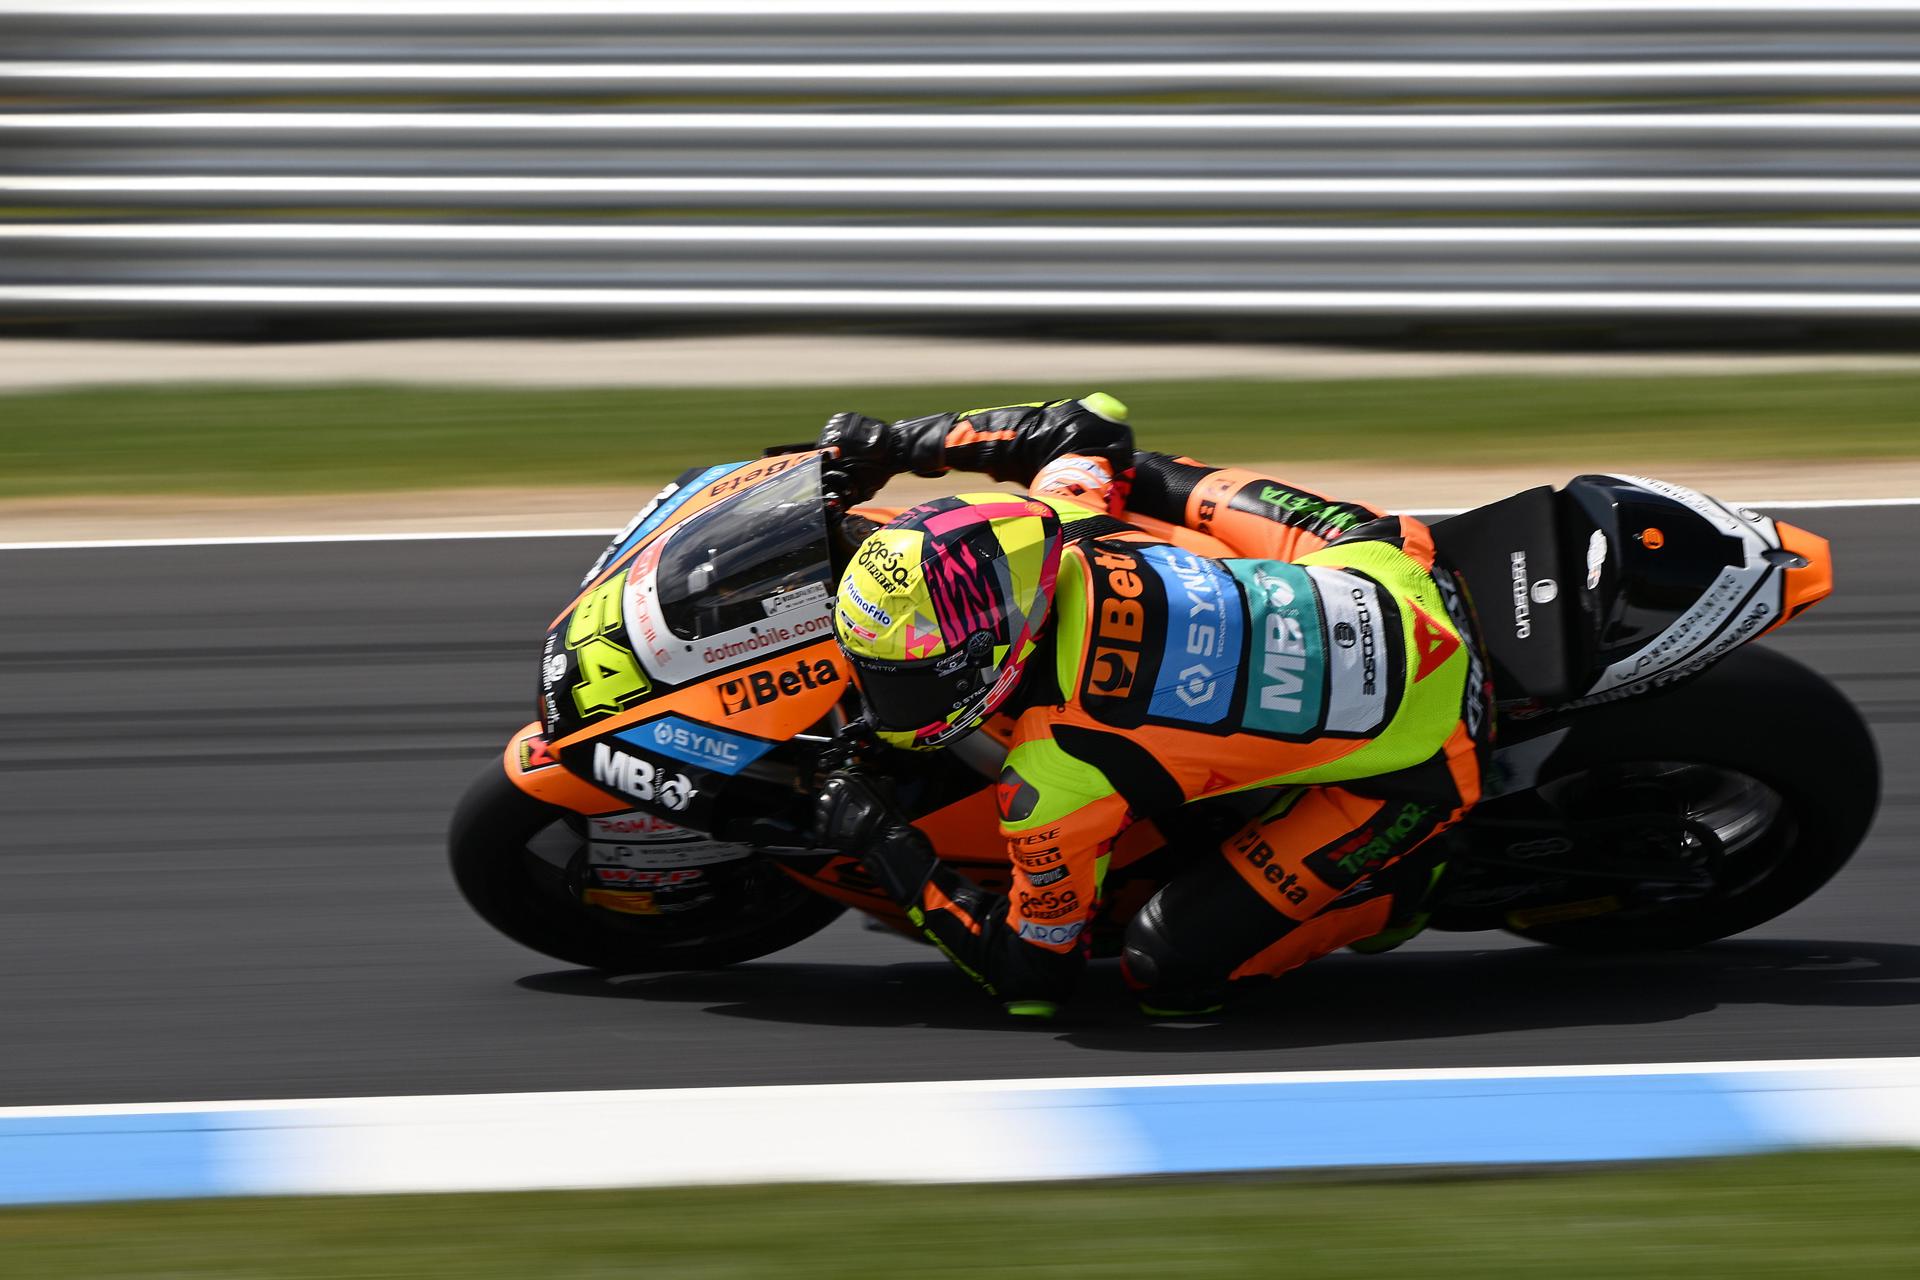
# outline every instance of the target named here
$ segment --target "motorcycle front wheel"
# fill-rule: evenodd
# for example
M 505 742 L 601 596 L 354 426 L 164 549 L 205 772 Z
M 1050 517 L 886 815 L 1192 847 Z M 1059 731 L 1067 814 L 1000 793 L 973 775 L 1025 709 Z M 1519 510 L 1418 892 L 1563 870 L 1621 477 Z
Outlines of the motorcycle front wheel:
M 496 762 L 471 784 L 455 811 L 449 830 L 449 860 L 455 882 L 466 902 L 494 929 L 524 946 L 569 964 L 627 974 L 717 968 L 777 952 L 821 930 L 842 912 L 843 906 L 805 889 L 766 858 L 756 856 L 710 869 L 712 892 L 693 908 L 655 915 L 626 915 L 581 901 L 578 873 L 585 849 L 577 815 L 534 799 L 513 785 Z

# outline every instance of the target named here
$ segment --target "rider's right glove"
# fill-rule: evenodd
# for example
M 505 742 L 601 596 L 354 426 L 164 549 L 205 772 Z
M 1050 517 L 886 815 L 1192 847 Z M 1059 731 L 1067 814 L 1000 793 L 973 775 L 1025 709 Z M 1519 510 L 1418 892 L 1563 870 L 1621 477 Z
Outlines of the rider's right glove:
M 870 500 L 891 478 L 916 467 L 910 453 L 909 442 L 896 425 L 858 413 L 846 412 L 833 415 L 822 429 L 818 442 L 819 448 L 837 452 L 823 463 L 823 488 L 829 496 L 838 500 L 842 510 Z

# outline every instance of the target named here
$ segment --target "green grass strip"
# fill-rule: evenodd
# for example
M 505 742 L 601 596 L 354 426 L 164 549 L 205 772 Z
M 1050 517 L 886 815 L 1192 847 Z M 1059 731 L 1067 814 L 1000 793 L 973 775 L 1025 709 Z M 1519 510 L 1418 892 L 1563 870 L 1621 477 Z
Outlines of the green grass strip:
M 0 497 L 149 493 L 267 494 L 465 487 L 621 484 L 669 477 L 690 465 L 754 456 L 764 444 L 810 439 L 830 412 L 850 408 L 893 418 L 1097 388 L 970 385 L 924 387 L 574 390 L 377 387 L 121 387 L 0 396 Z M 1847 374 L 1589 378 L 1485 377 L 1276 382 L 1223 380 L 1114 383 L 1105 388 L 1129 402 L 1142 445 L 1219 461 L 1334 459 L 1404 461 L 1408 466 L 1601 459 L 1621 468 L 1677 462 L 1920 457 L 1920 373 Z
M 1447 1280 L 1614 1280 L 1618 1277 L 1912 1279 L 1920 1265 L 1920 1152 L 1792 1155 L 1608 1170 L 1457 1179 L 1142 1181 L 1008 1187 L 776 1187 L 352 1198 L 266 1199 L 0 1210 L 0 1252 L 7 1274 L 40 1278 L 245 1277 L 254 1280 L 379 1277 L 568 1278 L 628 1276 L 747 1277 L 1102 1277 L 1111 1280 L 1259 1276 Z

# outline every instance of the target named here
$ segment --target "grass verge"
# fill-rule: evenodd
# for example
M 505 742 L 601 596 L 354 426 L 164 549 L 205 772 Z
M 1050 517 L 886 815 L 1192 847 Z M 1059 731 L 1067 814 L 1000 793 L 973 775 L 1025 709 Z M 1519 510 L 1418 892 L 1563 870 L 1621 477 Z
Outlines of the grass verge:
M 768 443 L 808 439 L 830 412 L 852 408 L 891 418 L 1093 389 L 974 385 L 925 387 L 570 391 L 372 387 L 117 387 L 0 396 L 0 498 L 122 494 L 251 494 L 353 492 L 505 485 L 529 487 L 616 484 L 670 476 L 691 465 L 754 455 Z M 1403 459 L 1418 463 L 1539 462 L 1612 457 L 1642 463 L 1920 457 L 1920 373 L 1637 378 L 1462 377 L 1368 381 L 1165 381 L 1109 386 L 1131 404 L 1142 444 L 1214 460 Z
M 1608 1170 L 1460 1179 L 1305 1181 L 1264 1178 L 999 1187 L 793 1187 L 218 1201 L 0 1210 L 0 1252 L 11 1275 L 42 1277 L 462 1277 L 755 1276 L 814 1277 L 973 1276 L 1008 1272 L 1027 1277 L 1286 1277 L 1580 1280 L 1607 1276 L 1911 1278 L 1920 1264 L 1920 1151 L 1792 1155 Z

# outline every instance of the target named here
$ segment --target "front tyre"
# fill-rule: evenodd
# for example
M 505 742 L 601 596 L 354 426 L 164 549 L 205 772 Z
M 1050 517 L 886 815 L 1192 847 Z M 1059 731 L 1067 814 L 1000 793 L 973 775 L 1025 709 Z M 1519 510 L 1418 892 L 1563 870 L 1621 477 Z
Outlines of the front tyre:
M 495 929 L 524 946 L 572 965 L 628 973 L 716 968 L 777 952 L 815 933 L 840 914 L 843 906 L 803 888 L 762 856 L 716 868 L 714 893 L 695 909 L 657 916 L 624 915 L 581 902 L 576 885 L 585 850 L 576 815 L 534 799 L 516 787 L 494 763 L 467 789 L 449 827 L 449 858 L 454 880 L 466 902 Z
M 1577 795 L 1584 787 L 1603 802 L 1640 805 L 1650 796 L 1723 839 L 1712 890 L 1702 895 L 1633 905 L 1617 912 L 1508 930 L 1533 941 L 1582 950 L 1616 952 L 1690 947 L 1741 933 L 1786 912 L 1823 886 L 1850 858 L 1871 824 L 1879 799 L 1879 766 L 1869 729 L 1851 703 L 1826 679 L 1783 653 L 1747 647 L 1693 681 L 1656 696 L 1570 713 L 1568 737 L 1547 766 L 1537 790 L 1542 796 Z

